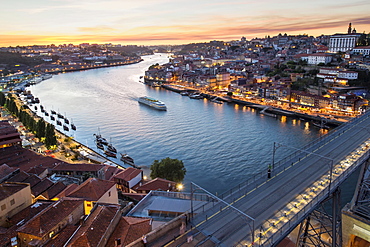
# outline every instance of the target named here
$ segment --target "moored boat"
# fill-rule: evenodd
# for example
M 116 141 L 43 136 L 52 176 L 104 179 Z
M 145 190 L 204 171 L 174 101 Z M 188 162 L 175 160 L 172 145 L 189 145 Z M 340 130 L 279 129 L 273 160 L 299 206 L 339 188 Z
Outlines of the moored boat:
M 140 169 L 141 169 L 141 168 L 134 164 L 134 159 L 127 154 L 125 153 L 121 153 L 121 157 L 120 160 L 127 164 L 128 164 L 135 168 Z
M 141 96 L 138 100 L 138 102 L 149 106 L 154 108 L 158 110 L 161 110 L 166 111 L 167 109 L 166 105 L 162 102 L 153 98 L 146 96 L 142 97 Z
M 199 93 L 192 93 L 194 94 L 190 94 L 189 97 L 193 99 L 202 99 L 205 97 Z
M 116 158 L 116 153 L 112 152 L 108 150 L 106 150 L 104 151 L 105 155 L 106 155 L 110 157 L 112 157 Z
M 99 142 L 96 142 L 97 149 L 98 148 L 104 150 L 104 145 Z

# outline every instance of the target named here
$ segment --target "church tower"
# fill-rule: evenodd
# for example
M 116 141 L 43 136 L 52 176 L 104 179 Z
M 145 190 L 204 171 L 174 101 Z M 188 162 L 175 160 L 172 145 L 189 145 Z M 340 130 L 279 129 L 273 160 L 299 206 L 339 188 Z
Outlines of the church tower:
M 352 32 L 351 22 L 350 24 L 349 22 L 348 30 L 348 34 L 351 34 Z

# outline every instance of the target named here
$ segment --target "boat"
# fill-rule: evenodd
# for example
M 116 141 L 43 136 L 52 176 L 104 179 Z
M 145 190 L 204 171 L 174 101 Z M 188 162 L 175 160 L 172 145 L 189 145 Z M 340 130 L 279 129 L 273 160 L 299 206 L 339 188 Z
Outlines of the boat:
M 37 106 L 34 106 L 34 108 L 37 112 L 38 109 Z
M 189 92 L 188 91 L 184 91 L 180 93 L 180 95 L 185 96 L 189 96 Z
M 60 126 L 62 125 L 61 122 L 61 121 L 57 120 L 57 125 L 61 125 Z
M 69 124 L 69 120 L 66 118 L 65 117 L 64 122 L 67 124 Z
M 55 117 L 51 115 L 51 117 L 50 115 L 51 120 L 55 121 Z
M 121 161 L 125 162 L 126 163 L 134 163 L 134 159 L 129 156 L 127 155 L 129 154 L 125 154 L 121 153 Z
M 316 122 L 312 122 L 312 125 L 321 129 L 330 129 L 330 127 L 326 125 L 326 121 L 322 119 L 321 119 L 320 123 Z
M 71 124 L 71 128 L 72 130 L 76 130 L 76 126 L 72 123 Z
M 51 114 L 55 115 L 57 113 L 53 110 L 51 110 Z
M 117 151 L 115 147 L 113 145 L 111 139 L 110 142 L 107 146 L 107 150 L 111 151 L 112 152 L 117 153 Z
M 49 113 L 45 111 L 45 113 L 44 111 L 45 116 L 49 116 Z
M 63 129 L 66 131 L 69 131 L 69 127 L 65 125 L 63 125 Z
M 162 102 L 153 98 L 146 96 L 142 97 L 141 96 L 138 100 L 138 102 L 149 106 L 154 108 L 158 110 L 161 110 L 166 111 L 167 109 L 166 105 Z
M 99 134 L 92 134 L 95 136 L 96 140 L 96 142 L 98 142 L 104 145 L 108 145 L 108 143 L 106 139 L 104 138 Z
M 117 153 L 117 151 L 115 147 L 111 144 L 108 144 L 107 146 L 107 150 L 111 151 L 112 152 Z
M 62 118 L 63 120 L 64 116 L 62 114 L 58 113 L 57 113 L 57 117 L 60 118 Z
M 223 104 L 223 102 L 217 99 L 219 98 L 215 97 L 211 99 L 210 100 L 210 101 L 218 104 Z
M 128 164 L 135 168 L 140 169 L 141 169 L 141 168 L 134 164 L 134 159 L 127 154 L 125 153 L 121 153 L 121 157 L 120 160 L 127 164 Z
M 96 144 L 97 148 L 104 150 L 104 145 L 99 142 L 96 141 Z
M 110 157 L 112 157 L 116 158 L 116 153 L 112 152 L 108 150 L 106 150 L 104 151 L 105 155 L 106 155 Z
M 188 96 L 192 99 L 203 99 L 204 97 L 199 93 L 192 93 L 194 94 L 191 94 Z

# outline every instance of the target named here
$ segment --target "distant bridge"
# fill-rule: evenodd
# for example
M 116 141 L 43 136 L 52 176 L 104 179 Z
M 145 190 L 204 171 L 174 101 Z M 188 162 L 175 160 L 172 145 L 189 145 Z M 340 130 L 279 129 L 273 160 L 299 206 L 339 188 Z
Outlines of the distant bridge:
M 281 161 L 273 165 L 269 179 L 267 171 L 248 180 L 220 196 L 216 196 L 209 193 L 209 202 L 201 207 L 192 209 L 192 217 L 190 221 L 194 228 L 206 237 L 205 241 L 211 241 L 219 246 L 275 246 L 284 238 L 323 201 L 335 192 L 340 184 L 362 164 L 368 160 L 370 151 L 370 113 L 368 112 L 337 128 L 321 138 L 296 151 Z M 192 194 L 196 195 L 200 190 L 203 194 L 205 190 L 192 183 Z M 332 246 L 337 246 L 336 239 L 332 238 Z

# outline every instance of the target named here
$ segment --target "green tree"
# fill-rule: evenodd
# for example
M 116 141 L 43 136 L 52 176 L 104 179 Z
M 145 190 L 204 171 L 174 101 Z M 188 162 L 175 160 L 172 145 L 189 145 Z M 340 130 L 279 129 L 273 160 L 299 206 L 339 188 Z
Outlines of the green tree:
M 47 124 L 45 134 L 45 144 L 47 148 L 49 148 L 57 144 L 57 140 L 55 134 L 55 129 L 53 125 L 51 124 Z
M 150 168 L 151 170 L 150 177 L 153 179 L 158 177 L 176 182 L 180 182 L 183 180 L 186 173 L 186 170 L 182 161 L 177 159 L 172 159 L 168 157 L 167 158 L 160 160 L 162 161 L 154 160 L 154 161 Z
M 44 120 L 42 119 L 41 119 L 37 121 L 36 126 L 36 133 L 37 137 L 41 139 L 43 137 L 45 137 L 46 128 L 46 124 Z
M 5 95 L 4 93 L 0 92 L 0 106 L 4 106 L 6 100 Z

